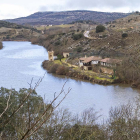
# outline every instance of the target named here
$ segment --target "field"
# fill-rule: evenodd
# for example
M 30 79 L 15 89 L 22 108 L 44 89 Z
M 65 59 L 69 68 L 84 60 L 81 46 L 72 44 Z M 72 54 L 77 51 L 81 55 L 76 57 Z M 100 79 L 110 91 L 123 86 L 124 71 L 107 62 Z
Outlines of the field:
M 59 28 L 69 28 L 75 25 L 71 24 L 63 24 L 65 25 L 61 24 L 63 25 L 56 25 L 48 26 L 44 25 L 40 26 L 36 26 L 37 29 L 40 30 L 48 29 Z

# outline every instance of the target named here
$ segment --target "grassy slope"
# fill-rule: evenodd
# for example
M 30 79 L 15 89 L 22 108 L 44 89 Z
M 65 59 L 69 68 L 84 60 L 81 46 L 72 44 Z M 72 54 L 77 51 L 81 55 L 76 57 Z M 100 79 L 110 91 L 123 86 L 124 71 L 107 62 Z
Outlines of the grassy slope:
M 38 30 L 34 28 L 25 26 L 19 25 L 12 23 L 11 23 L 4 21 L 0 21 L 0 39 L 3 40 L 28 40 L 32 37 L 35 36 L 39 36 L 40 34 Z

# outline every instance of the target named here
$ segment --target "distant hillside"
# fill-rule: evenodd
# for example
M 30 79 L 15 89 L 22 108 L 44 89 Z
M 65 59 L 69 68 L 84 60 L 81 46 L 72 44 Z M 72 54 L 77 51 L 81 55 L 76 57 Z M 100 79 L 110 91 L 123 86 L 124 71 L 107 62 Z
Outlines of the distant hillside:
M 38 12 L 26 17 L 23 17 L 15 19 L 11 19 L 5 20 L 14 23 L 25 25 L 25 24 L 34 25 L 51 25 L 49 24 L 55 25 L 66 24 L 81 20 L 90 20 L 96 22 L 103 23 L 107 22 L 121 18 L 128 16 L 130 14 L 122 13 L 116 13 L 102 12 L 90 11 L 81 10 L 77 11 L 71 11 L 53 12 Z
M 39 31 L 36 29 L 32 27 L 20 25 L 17 24 L 4 21 L 1 21 L 0 19 L 0 40 L 7 40 L 7 41 L 11 40 L 9 41 L 14 40 L 28 40 L 33 37 L 36 36 L 36 37 L 40 35 L 40 31 Z
M 23 28 L 26 29 L 30 29 L 34 31 L 39 32 L 38 30 L 34 28 L 21 25 L 20 25 L 13 23 L 8 22 L 0 20 L 0 28 L 4 27 L 7 28 L 21 29 Z

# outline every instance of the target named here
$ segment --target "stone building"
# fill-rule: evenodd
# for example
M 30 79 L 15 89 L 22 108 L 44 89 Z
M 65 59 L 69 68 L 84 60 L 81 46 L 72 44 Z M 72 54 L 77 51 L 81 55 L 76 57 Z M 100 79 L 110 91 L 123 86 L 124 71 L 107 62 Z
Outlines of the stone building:
M 48 51 L 48 57 L 49 61 L 54 61 L 54 51 Z
M 67 58 L 73 54 L 72 52 L 63 52 L 63 57 L 66 58 Z

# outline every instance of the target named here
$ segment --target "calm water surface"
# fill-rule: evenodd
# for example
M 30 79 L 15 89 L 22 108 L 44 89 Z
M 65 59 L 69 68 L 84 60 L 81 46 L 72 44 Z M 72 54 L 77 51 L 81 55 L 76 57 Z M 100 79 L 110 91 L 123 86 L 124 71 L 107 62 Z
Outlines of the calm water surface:
M 95 84 L 90 83 L 85 81 L 81 81 L 64 77 L 55 76 L 51 74 L 46 73 L 44 78 L 40 85 L 37 89 L 38 94 L 42 96 L 46 101 L 50 101 L 54 96 L 55 92 L 59 93 L 64 83 L 68 80 L 64 90 L 67 92 L 68 88 L 72 88 L 71 92 L 68 95 L 61 105 L 61 107 L 68 108 L 72 113 L 76 113 L 80 114 L 82 112 L 86 109 L 93 107 L 103 115 L 103 117 L 108 117 L 108 112 L 111 106 L 113 107 L 128 103 L 129 99 L 132 103 L 135 98 L 139 96 L 140 91 L 129 87 L 124 85 L 122 86 L 114 85 L 106 86 Z M 3 42 L 4 45 L 4 49 L 0 51 L 0 62 L 1 66 L 0 73 L 0 86 L 8 88 L 13 88 L 17 89 L 25 87 L 28 88 L 32 78 L 34 78 L 33 85 L 38 81 L 38 79 L 44 75 L 45 71 L 42 69 L 41 64 L 43 61 L 48 59 L 48 55 L 46 50 L 41 46 L 33 45 L 29 42 Z

